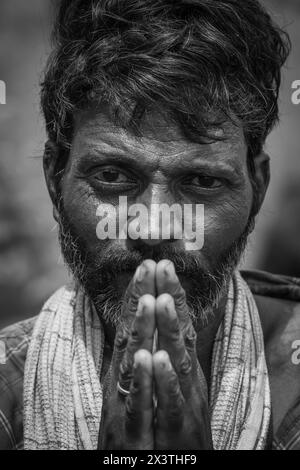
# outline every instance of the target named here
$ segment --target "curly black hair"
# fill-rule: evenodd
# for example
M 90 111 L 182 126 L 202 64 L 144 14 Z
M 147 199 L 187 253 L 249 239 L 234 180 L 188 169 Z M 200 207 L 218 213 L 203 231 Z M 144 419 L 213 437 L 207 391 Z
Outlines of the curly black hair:
M 290 41 L 287 34 L 274 24 L 270 16 L 257 0 L 61 0 L 53 35 L 54 49 L 49 59 L 42 85 L 41 101 L 49 139 L 56 143 L 63 153 L 68 154 L 73 134 L 75 113 L 88 107 L 107 103 L 117 124 L 136 132 L 146 110 L 155 107 L 165 110 L 179 125 L 189 139 L 200 142 L 211 137 L 211 129 L 227 120 L 242 123 L 249 154 L 252 158 L 260 152 L 268 134 L 278 119 L 278 96 L 281 78 L 281 69 L 290 51 Z

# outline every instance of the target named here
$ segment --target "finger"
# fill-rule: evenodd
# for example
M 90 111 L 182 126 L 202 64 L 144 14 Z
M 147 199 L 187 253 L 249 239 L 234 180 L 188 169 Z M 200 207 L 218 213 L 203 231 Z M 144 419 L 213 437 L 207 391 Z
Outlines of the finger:
M 125 310 L 125 315 L 135 315 L 138 303 L 140 297 L 145 294 L 156 295 L 155 279 L 156 271 L 156 263 L 152 260 L 144 260 L 141 264 L 137 269 L 132 279 L 127 288 L 125 295 L 125 302 L 124 306 Z
M 196 359 L 196 355 L 195 344 L 192 350 L 188 351 L 185 342 L 180 326 L 178 316 L 176 312 L 173 298 L 168 294 L 161 294 L 156 300 L 156 322 L 158 333 L 158 343 L 159 349 L 166 351 L 171 359 L 172 364 L 178 377 L 178 378 L 182 392 L 185 398 L 188 398 L 192 388 L 192 366 L 191 353 L 195 363 Z
M 158 295 L 165 293 L 170 294 L 173 298 L 181 329 L 185 340 L 186 346 L 189 351 L 193 351 L 196 343 L 196 333 L 194 329 L 187 304 L 185 291 L 182 286 L 175 271 L 174 264 L 168 260 L 162 260 L 157 264 L 156 273 L 156 279 Z
M 186 301 L 186 295 L 185 291 L 182 286 L 175 271 L 174 265 L 171 261 L 167 260 L 161 260 L 156 267 L 156 286 L 158 295 L 165 293 L 170 294 L 174 299 L 176 310 L 179 317 L 180 323 L 187 324 L 190 320 L 188 308 Z
M 179 382 L 175 371 L 172 366 L 168 353 L 164 351 L 158 351 L 153 356 L 153 370 L 157 402 L 157 409 L 156 416 L 157 420 L 156 425 L 158 432 L 165 431 L 170 431 L 175 432 L 182 427 L 183 419 L 184 399 L 181 392 Z
M 145 260 L 137 269 L 125 293 L 125 298 L 122 310 L 121 320 L 118 326 L 115 337 L 112 363 L 115 367 L 118 377 L 119 366 L 127 345 L 130 335 L 132 324 L 136 315 L 139 300 L 143 295 L 148 294 L 153 295 L 155 292 L 155 277 L 156 263 L 151 260 Z
M 138 305 L 136 314 L 125 350 L 119 349 L 120 361 L 120 367 L 116 370 L 119 370 L 119 382 L 122 388 L 128 391 L 133 375 L 133 369 L 134 355 L 138 350 L 143 349 L 152 352 L 154 332 L 155 332 L 155 308 L 156 302 L 154 297 L 149 294 L 146 294 L 140 298 Z M 114 367 L 119 367 L 116 363 Z
M 150 352 L 146 350 L 139 350 L 134 357 L 134 372 L 129 394 L 126 401 L 125 430 L 129 440 L 132 440 L 137 449 L 149 449 L 153 444 L 153 404 L 152 400 L 153 392 L 153 377 L 152 356 Z

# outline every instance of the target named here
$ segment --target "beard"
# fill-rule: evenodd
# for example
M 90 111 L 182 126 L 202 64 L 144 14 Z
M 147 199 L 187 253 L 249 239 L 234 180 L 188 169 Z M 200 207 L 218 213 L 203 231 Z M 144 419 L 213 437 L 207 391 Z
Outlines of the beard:
M 190 316 L 195 327 L 204 328 L 209 322 L 220 300 L 227 292 L 231 277 L 238 264 L 246 246 L 248 237 L 252 230 L 254 223 L 254 217 L 250 216 L 247 224 L 242 234 L 225 250 L 218 256 L 204 262 L 203 257 L 196 251 L 190 252 L 180 249 L 170 242 L 150 247 L 143 243 L 137 244 L 132 248 L 125 249 L 110 241 L 102 243 L 97 252 L 91 251 L 83 238 L 79 236 L 61 204 L 60 208 L 59 231 L 59 239 L 64 260 L 70 272 L 92 301 L 101 319 L 106 323 L 117 327 L 122 320 L 122 312 L 125 301 L 125 289 L 121 290 L 119 279 L 122 274 L 133 276 L 136 269 L 145 259 L 153 259 L 156 263 L 163 259 L 167 259 L 173 262 L 178 277 L 187 281 L 186 300 Z

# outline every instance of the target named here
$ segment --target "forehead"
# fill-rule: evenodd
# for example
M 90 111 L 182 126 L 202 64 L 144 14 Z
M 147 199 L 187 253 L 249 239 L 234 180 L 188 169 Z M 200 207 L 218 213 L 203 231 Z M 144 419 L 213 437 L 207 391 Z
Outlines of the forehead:
M 131 157 L 144 158 L 154 156 L 158 157 L 173 158 L 173 163 L 175 157 L 188 159 L 197 156 L 202 157 L 208 160 L 220 158 L 237 164 L 239 159 L 241 164 L 246 160 L 247 149 L 242 128 L 234 125 L 230 122 L 225 123 L 222 127 L 214 130 L 215 137 L 222 137 L 222 140 L 205 143 L 197 143 L 186 138 L 179 126 L 172 120 L 158 111 L 154 111 L 146 113 L 141 123 L 138 136 L 115 124 L 106 107 L 100 110 L 89 110 L 81 113 L 76 116 L 74 137 L 71 152 L 76 157 L 88 153 L 126 154 L 130 153 Z

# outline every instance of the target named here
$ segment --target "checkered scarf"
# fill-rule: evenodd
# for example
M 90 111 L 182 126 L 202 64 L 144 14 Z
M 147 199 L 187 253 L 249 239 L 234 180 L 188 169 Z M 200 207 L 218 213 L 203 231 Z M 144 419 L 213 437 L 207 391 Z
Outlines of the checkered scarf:
M 88 298 L 81 289 L 61 288 L 47 302 L 41 312 L 35 325 L 26 360 L 24 384 L 24 449 L 62 449 L 66 450 L 85 449 L 97 449 L 98 437 L 103 399 L 100 377 L 103 359 L 104 339 L 103 329 L 99 318 Z M 233 275 L 230 285 L 225 315 L 216 336 L 213 350 L 210 396 L 211 425 L 214 449 L 263 449 L 266 442 L 270 418 L 270 393 L 267 369 L 265 359 L 263 337 L 259 316 L 254 299 L 247 285 L 238 272 Z

